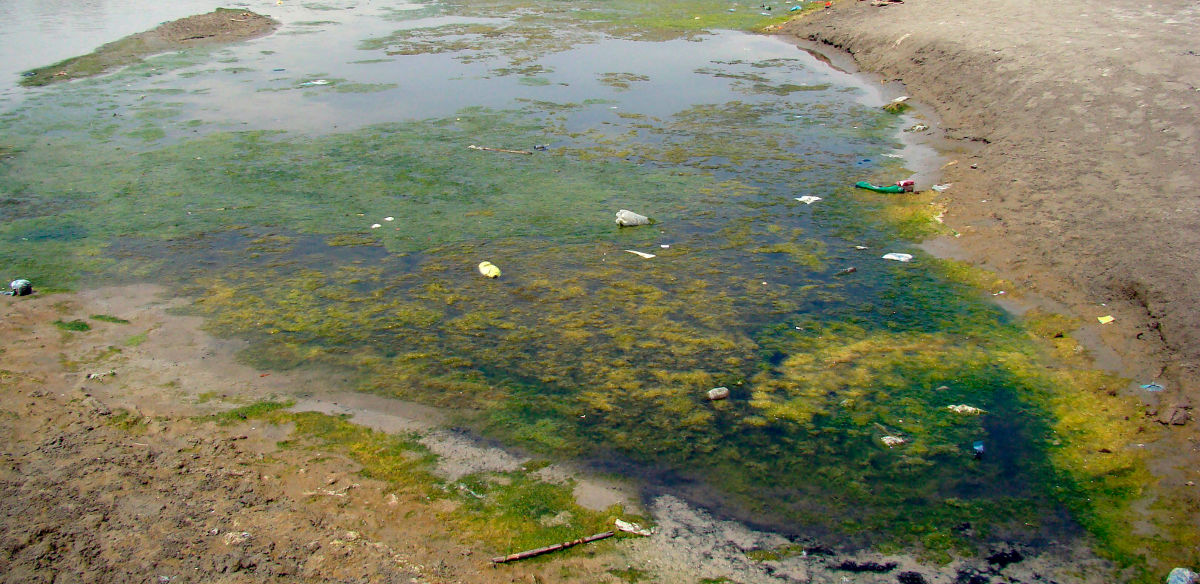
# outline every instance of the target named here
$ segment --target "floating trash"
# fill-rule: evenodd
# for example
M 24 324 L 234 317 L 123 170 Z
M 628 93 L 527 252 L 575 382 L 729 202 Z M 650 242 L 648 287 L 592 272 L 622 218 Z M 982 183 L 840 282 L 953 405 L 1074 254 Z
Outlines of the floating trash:
M 906 443 L 905 439 L 901 437 L 889 435 L 887 435 L 880 438 L 881 442 L 890 448 L 896 446 Z
M 305 82 L 300 84 L 301 87 L 322 86 L 330 84 L 330 81 L 323 79 L 319 79 L 311 81 Z
M 616 214 L 616 222 L 620 227 L 647 225 L 652 224 L 652 220 L 645 216 L 625 209 L 621 209 Z
M 635 250 L 626 249 L 625 251 L 629 253 L 634 254 L 646 259 L 651 259 L 656 257 L 656 255 Z
M 912 254 L 900 253 L 894 253 L 888 253 L 882 256 L 881 255 L 882 259 L 903 262 L 910 262 L 913 258 Z
M 946 407 L 946 409 L 958 414 L 969 415 L 978 415 L 986 412 L 985 410 L 964 404 L 960 404 L 956 405 L 950 405 Z
M 382 225 L 378 223 L 375 223 L 370 226 L 371 229 L 376 229 L 382 227 Z
M 489 261 L 483 261 L 478 266 L 479 272 L 486 277 L 494 279 L 500 277 L 501 273 L 500 269 Z
M 823 200 L 821 197 L 808 195 L 804 196 L 795 198 L 797 201 L 810 205 L 815 202 Z
M 1116 318 L 1110 315 L 1101 316 L 1097 317 L 1097 321 L 1101 324 L 1107 324 L 1113 322 Z
M 384 218 L 384 221 L 389 222 L 394 221 L 394 217 L 390 216 Z

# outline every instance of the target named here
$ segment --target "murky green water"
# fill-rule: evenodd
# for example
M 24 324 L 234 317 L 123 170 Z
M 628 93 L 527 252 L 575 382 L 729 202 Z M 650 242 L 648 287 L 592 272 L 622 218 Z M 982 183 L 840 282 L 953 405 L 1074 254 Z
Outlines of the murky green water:
M 161 55 L 111 75 L 30 91 L 6 88 L 0 116 L 0 258 L 7 277 L 28 277 L 46 290 L 147 279 L 166 282 L 193 296 L 214 331 L 252 339 L 246 358 L 267 367 L 331 366 L 351 373 L 360 389 L 454 408 L 466 425 L 544 456 L 578 458 L 686 495 L 746 521 L 798 534 L 824 534 L 881 546 L 917 544 L 931 550 L 965 549 L 994 536 L 1062 529 L 1060 505 L 1084 481 L 1055 456 L 1054 392 L 1062 384 L 1019 327 L 966 283 L 961 269 L 917 252 L 901 236 L 936 232 L 922 202 L 903 214 L 851 185 L 856 181 L 906 178 L 897 138 L 903 120 L 879 110 L 880 95 L 779 39 L 729 31 L 771 21 L 757 9 L 720 2 L 498 2 L 385 7 L 352 1 L 282 5 L 269 13 L 285 22 L 278 34 L 241 45 Z M 656 225 L 618 230 L 612 217 L 622 207 L 650 215 Z M 499 280 L 484 279 L 475 269 L 485 259 L 504 270 Z M 709 403 L 706 391 L 730 387 L 731 400 Z M 882 260 L 886 252 L 915 253 L 912 264 Z M 530 151 L 531 155 L 468 149 L 470 145 Z M 962 403 L 985 411 L 968 416 L 946 409 Z M 1127 476 L 1129 461 L 1095 474 Z M 1101 502 L 1125 497 L 1118 479 Z M 810 206 L 794 200 L 805 194 L 824 199 Z M 988 453 L 973 457 L 976 440 Z

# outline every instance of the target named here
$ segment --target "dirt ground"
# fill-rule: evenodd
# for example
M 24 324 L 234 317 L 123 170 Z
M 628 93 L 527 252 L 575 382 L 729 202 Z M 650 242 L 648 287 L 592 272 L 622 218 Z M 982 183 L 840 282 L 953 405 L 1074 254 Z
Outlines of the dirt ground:
M 1024 291 L 1056 302 L 1084 323 L 1084 335 L 1098 335 L 1122 360 L 1117 368 L 1140 383 L 1154 381 L 1193 397 L 1200 396 L 1200 174 L 1200 123 L 1200 44 L 1193 33 L 1200 24 L 1200 5 L 1193 0 L 1122 2 L 995 0 L 982 4 L 945 0 L 907 0 L 898 4 L 856 0 L 837 0 L 828 8 L 784 25 L 777 31 L 851 53 L 858 68 L 878 74 L 883 82 L 902 82 L 904 92 L 932 109 L 930 136 L 948 138 L 942 145 L 953 164 L 944 169 L 947 223 L 963 235 L 943 250 L 1001 272 Z M 1101 327 L 1096 317 L 1115 316 L 1115 322 Z

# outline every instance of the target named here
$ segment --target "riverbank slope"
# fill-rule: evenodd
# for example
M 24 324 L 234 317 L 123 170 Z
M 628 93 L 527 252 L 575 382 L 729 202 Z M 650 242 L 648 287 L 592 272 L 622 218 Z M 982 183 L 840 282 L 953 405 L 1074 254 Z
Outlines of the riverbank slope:
M 968 260 L 999 271 L 1024 289 L 1063 303 L 1124 357 L 1124 372 L 1191 395 L 1200 392 L 1200 220 L 1197 111 L 1200 107 L 1200 47 L 1189 32 L 1200 24 L 1200 6 L 1184 0 L 1157 1 L 1139 4 L 998 0 L 983 7 L 946 0 L 915 0 L 878 7 L 867 1 L 844 0 L 784 25 L 777 31 L 850 52 L 860 68 L 905 85 L 907 93 L 937 110 L 944 133 L 961 149 L 945 172 L 948 223 L 962 234 L 960 241 Z M 1113 324 L 1101 327 L 1095 317 L 1114 315 Z

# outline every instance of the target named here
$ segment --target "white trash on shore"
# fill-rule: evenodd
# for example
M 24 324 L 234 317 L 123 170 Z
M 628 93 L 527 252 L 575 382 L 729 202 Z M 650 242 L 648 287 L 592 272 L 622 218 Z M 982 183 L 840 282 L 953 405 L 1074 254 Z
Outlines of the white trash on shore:
M 910 254 L 892 252 L 894 253 L 889 253 L 882 256 L 881 255 L 882 259 L 903 262 L 910 262 L 914 257 Z

